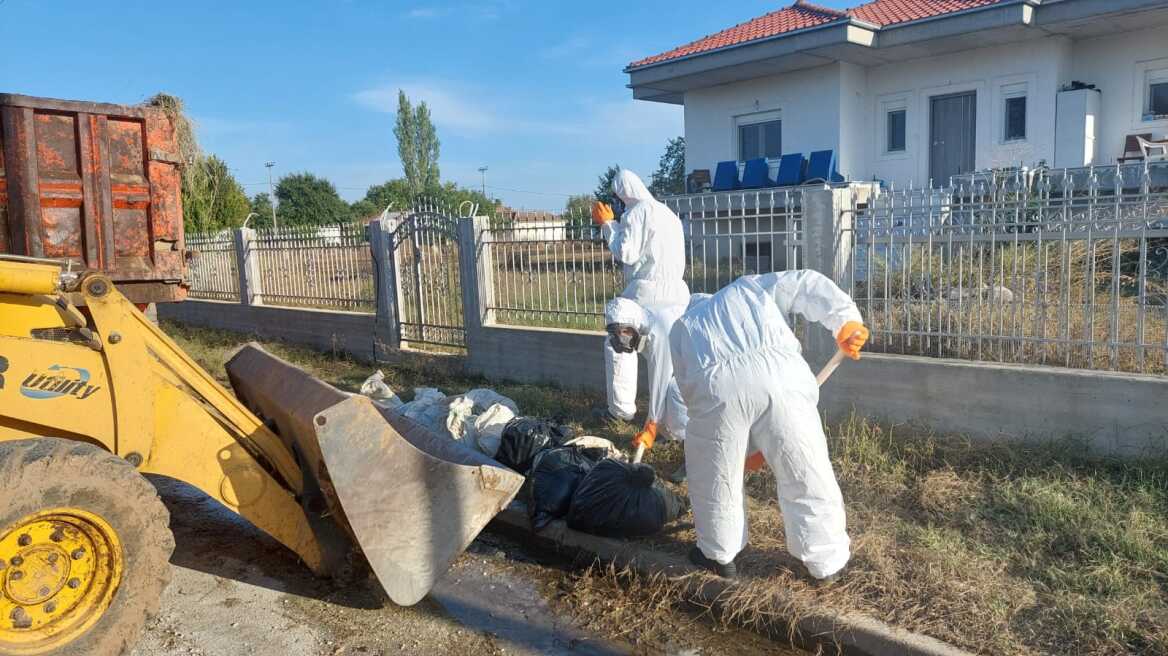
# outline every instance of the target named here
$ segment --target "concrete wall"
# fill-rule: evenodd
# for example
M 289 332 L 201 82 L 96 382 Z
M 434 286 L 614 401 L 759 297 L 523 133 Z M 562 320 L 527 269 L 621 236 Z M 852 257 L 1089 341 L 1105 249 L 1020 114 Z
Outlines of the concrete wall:
M 986 438 L 1004 437 L 1030 441 L 1071 436 L 1083 439 L 1097 453 L 1120 456 L 1163 455 L 1168 451 L 1168 416 L 1162 403 L 1168 396 L 1168 378 L 1035 366 L 991 364 L 908 356 L 866 355 L 858 362 L 846 362 L 821 390 L 821 408 L 832 419 L 843 419 L 854 411 L 866 417 L 896 422 L 915 422 L 935 430 Z
M 158 319 L 171 320 L 189 325 L 241 333 L 259 338 L 284 341 L 305 346 L 325 352 L 340 352 L 364 361 L 373 361 L 375 357 L 375 316 L 370 314 L 251 305 L 229 302 L 187 300 L 181 303 L 158 304 Z M 384 347 L 377 347 L 384 354 Z
M 1145 71 L 1149 69 L 1168 69 L 1168 30 L 1160 27 L 1120 35 L 1081 40 L 1074 43 L 1072 61 L 1069 73 L 1072 79 L 1095 85 L 1101 90 L 1101 114 L 1096 136 L 1098 163 L 1113 164 L 1115 158 L 1121 155 L 1126 135 L 1138 133 L 1152 133 L 1155 138 L 1168 138 L 1168 120 L 1144 121 L 1142 117 L 1144 81 Z
M 822 67 L 686 92 L 685 100 L 686 170 L 709 169 L 712 176 L 718 161 L 738 159 L 737 119 L 753 115 L 778 112 L 783 122 L 782 139 L 784 153 L 801 152 L 806 156 L 814 150 L 831 149 L 838 150 L 840 141 L 840 65 L 832 64 Z M 777 168 L 777 159 L 772 167 L 772 176 Z
M 820 406 L 831 421 L 844 419 L 853 412 L 882 421 L 921 424 L 939 432 L 964 434 L 977 438 L 1003 438 L 1032 441 L 1071 436 L 1082 438 L 1097 453 L 1124 456 L 1163 454 L 1168 447 L 1168 418 L 1162 403 L 1168 396 L 1168 378 L 1035 366 L 992 364 L 918 357 L 868 354 L 859 362 L 846 362 L 822 389 Z M 492 379 L 555 384 L 567 389 L 605 390 L 601 353 L 603 334 L 598 332 L 487 326 L 468 332 L 469 354 L 465 360 L 438 356 L 447 369 L 457 361 L 467 371 Z M 200 301 L 159 305 L 159 317 L 191 325 L 209 327 L 306 345 L 324 351 L 341 350 L 366 361 L 373 358 L 373 317 L 369 315 Z M 415 353 L 385 351 L 380 360 L 436 358 Z M 813 354 L 808 359 L 816 370 L 828 358 Z
M 1062 37 L 1038 37 L 1024 43 L 961 52 L 943 56 L 868 68 L 866 121 L 869 150 L 872 154 L 865 169 L 851 172 L 853 176 L 880 179 L 902 185 L 924 185 L 929 179 L 930 102 L 932 97 L 967 91 L 977 92 L 975 167 L 979 169 L 1033 163 L 1043 159 L 1053 163 L 1055 103 L 1060 74 L 1069 55 L 1067 40 Z M 1025 141 L 1004 142 L 1004 93 L 1023 88 L 1027 96 L 1027 137 Z M 885 112 L 894 108 L 906 108 L 906 153 L 886 153 Z

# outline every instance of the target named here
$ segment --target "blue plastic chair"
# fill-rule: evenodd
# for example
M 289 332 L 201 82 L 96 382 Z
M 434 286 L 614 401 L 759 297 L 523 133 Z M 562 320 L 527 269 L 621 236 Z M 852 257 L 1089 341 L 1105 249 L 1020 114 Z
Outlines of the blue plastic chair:
M 780 159 L 779 169 L 776 175 L 776 186 L 789 186 L 801 184 L 803 180 L 804 157 L 801 153 L 785 154 Z
M 840 181 L 842 180 L 835 171 L 834 150 L 822 150 L 813 152 L 810 154 L 805 182 L 821 182 L 826 183 Z
M 714 181 L 712 187 L 712 191 L 727 191 L 739 189 L 738 165 L 736 161 L 724 161 L 717 164 Z
M 769 176 L 769 164 L 765 158 L 758 158 L 745 161 L 745 166 L 740 185 L 742 189 L 755 189 L 773 186 L 773 182 Z

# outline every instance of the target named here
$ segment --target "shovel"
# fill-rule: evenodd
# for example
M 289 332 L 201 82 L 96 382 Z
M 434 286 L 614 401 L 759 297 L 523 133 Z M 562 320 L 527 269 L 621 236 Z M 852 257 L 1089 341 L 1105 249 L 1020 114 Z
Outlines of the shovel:
M 830 377 L 842 362 L 846 356 L 842 350 L 837 350 L 830 360 L 823 367 L 816 376 L 817 384 L 821 387 Z M 747 458 L 747 471 L 753 471 L 761 467 L 761 461 L 752 466 L 752 460 L 762 460 L 761 452 L 756 452 Z M 644 445 L 639 445 L 634 454 L 632 461 L 634 463 L 640 463 L 642 459 L 645 449 Z

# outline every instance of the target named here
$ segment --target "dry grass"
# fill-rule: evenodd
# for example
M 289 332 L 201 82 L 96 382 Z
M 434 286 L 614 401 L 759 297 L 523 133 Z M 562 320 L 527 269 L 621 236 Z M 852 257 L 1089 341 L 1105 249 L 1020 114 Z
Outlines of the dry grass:
M 729 614 L 723 620 L 749 623 L 764 618 L 786 618 L 823 607 L 862 612 L 984 654 L 1168 654 L 1168 460 L 1121 462 L 1087 458 L 1074 442 L 1030 446 L 977 442 L 906 427 L 883 427 L 858 418 L 828 429 L 832 455 L 848 509 L 854 556 L 844 579 L 825 589 L 810 587 L 786 551 L 781 518 L 774 501 L 776 483 L 768 471 L 748 475 L 750 546 L 739 557 L 746 584 L 726 604 Z M 515 399 L 527 414 L 563 417 L 584 431 L 628 444 L 634 425 L 595 419 L 590 411 L 603 402 L 601 395 L 570 393 L 547 386 L 505 384 L 494 387 Z M 613 600 L 607 612 L 634 612 L 649 616 L 654 605 L 692 599 L 677 582 L 620 577 L 611 572 L 594 570 L 573 580 L 577 586 L 620 585 L 627 597 Z M 269 348 L 344 389 L 355 390 L 370 370 L 368 366 L 302 349 L 273 344 Z M 486 383 L 442 365 L 385 368 L 388 382 L 396 391 L 427 384 L 456 392 Z M 222 379 L 223 355 L 242 340 L 238 335 L 166 326 L 192 355 Z M 649 542 L 661 549 L 682 555 L 693 542 L 692 524 L 683 520 Z M 667 475 L 684 457 L 678 443 L 663 443 L 650 452 L 646 460 Z
M 852 294 L 873 331 L 872 349 L 884 352 L 1162 374 L 1168 372 L 1168 246 L 1163 239 L 1101 239 L 1062 242 L 977 244 L 929 242 L 898 246 L 891 262 L 874 251 L 868 263 L 870 284 L 858 282 Z M 984 286 L 1009 289 L 1012 299 L 976 292 Z

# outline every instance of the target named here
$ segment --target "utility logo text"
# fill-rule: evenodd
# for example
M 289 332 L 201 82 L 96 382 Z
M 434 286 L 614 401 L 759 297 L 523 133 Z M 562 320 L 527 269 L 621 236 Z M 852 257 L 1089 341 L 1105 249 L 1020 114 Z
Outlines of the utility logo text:
M 26 397 L 34 399 L 50 399 L 69 396 L 79 399 L 86 399 L 100 390 L 100 386 L 89 385 L 90 375 L 87 369 L 70 367 L 59 365 L 53 365 L 43 372 L 35 372 L 26 377 L 21 386 L 21 394 Z

